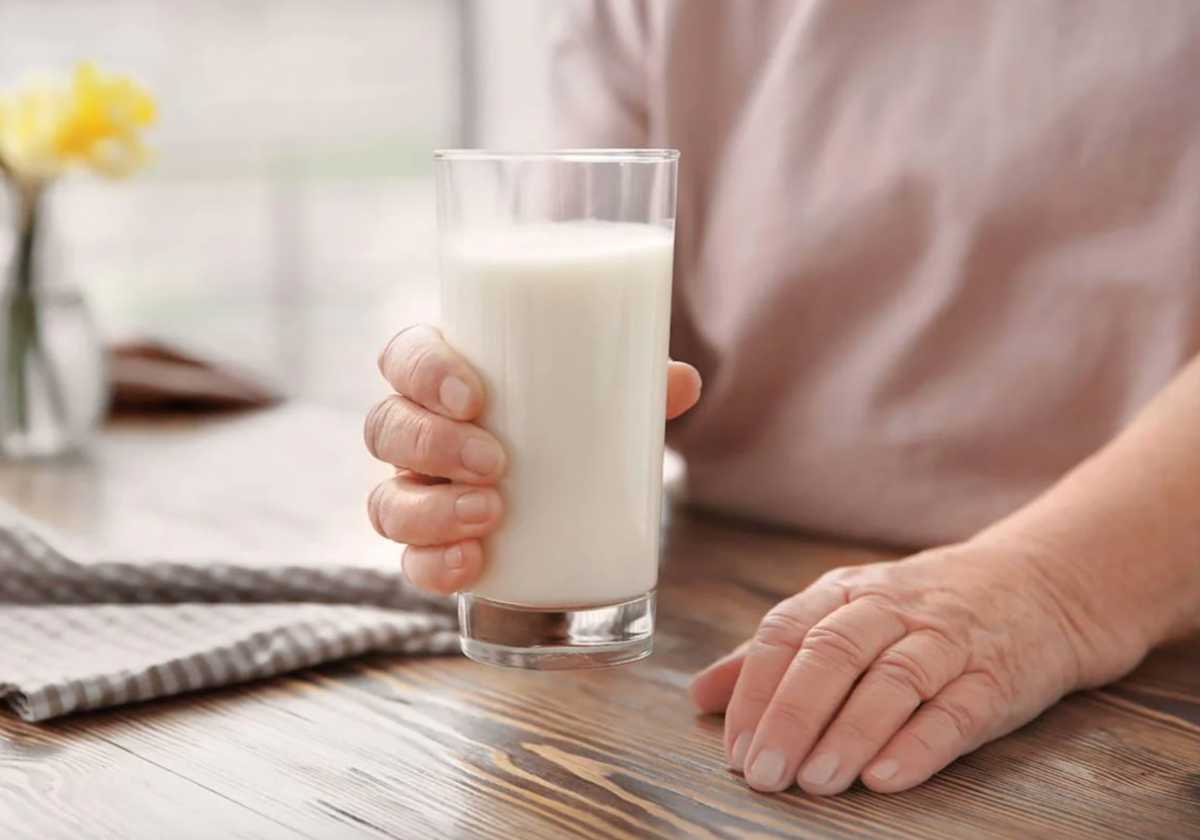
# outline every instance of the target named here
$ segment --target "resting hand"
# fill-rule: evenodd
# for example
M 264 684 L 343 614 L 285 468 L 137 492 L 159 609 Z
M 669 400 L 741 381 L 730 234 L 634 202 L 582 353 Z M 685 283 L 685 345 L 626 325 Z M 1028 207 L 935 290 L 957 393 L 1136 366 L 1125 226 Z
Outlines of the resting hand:
M 1085 593 L 1069 591 L 1044 571 L 1058 559 L 993 542 L 978 541 L 922 554 L 902 561 L 835 570 L 768 612 L 753 640 L 695 677 L 691 696 L 704 711 L 726 712 L 725 747 L 732 768 L 744 771 L 749 784 L 760 791 L 779 791 L 796 784 L 812 794 L 833 794 L 845 790 L 859 777 L 875 791 L 894 792 L 916 786 L 958 757 L 1026 723 L 1071 690 L 1112 680 L 1132 669 L 1147 650 L 1136 631 Z

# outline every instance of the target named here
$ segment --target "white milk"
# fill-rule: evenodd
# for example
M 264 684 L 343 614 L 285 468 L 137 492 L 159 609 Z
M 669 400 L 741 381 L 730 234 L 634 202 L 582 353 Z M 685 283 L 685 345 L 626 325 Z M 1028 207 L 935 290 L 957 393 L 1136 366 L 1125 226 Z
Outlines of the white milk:
M 505 525 L 485 544 L 486 569 L 473 594 L 491 600 L 530 607 L 567 607 L 611 603 L 644 595 L 657 584 L 673 239 L 670 231 L 648 225 L 595 222 L 571 222 L 506 228 L 467 235 L 449 244 L 443 258 L 442 304 L 446 339 L 472 364 L 487 386 L 488 404 L 481 422 L 505 444 L 511 466 L 500 488 L 506 503 Z

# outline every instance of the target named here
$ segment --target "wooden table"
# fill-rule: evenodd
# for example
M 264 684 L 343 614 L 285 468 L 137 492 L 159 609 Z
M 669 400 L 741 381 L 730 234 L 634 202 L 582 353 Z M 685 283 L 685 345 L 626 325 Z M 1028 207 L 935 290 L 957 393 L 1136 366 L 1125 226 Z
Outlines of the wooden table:
M 675 509 L 669 519 L 655 656 L 634 666 L 588 673 L 539 674 L 491 669 L 460 659 L 372 658 L 295 674 L 286 678 L 32 726 L 0 712 L 0 838 L 321 838 L 769 838 L 952 838 L 963 837 L 1200 838 L 1200 641 L 1156 653 L 1134 676 L 1109 689 L 1073 696 L 1023 730 L 960 761 L 927 785 L 903 795 L 881 796 L 859 788 L 833 799 L 754 793 L 724 767 L 719 719 L 695 715 L 683 692 L 691 673 L 750 634 L 765 610 L 830 567 L 878 559 L 878 553 L 756 530 Z M 113 551 L 161 548 L 184 553 L 273 549 L 284 559 L 306 551 L 374 554 L 391 563 L 395 552 L 370 534 L 361 503 L 375 473 L 360 450 L 358 418 L 302 406 L 216 423 L 118 427 L 105 436 L 93 461 L 56 468 L 0 468 L 0 495 L 77 539 Z

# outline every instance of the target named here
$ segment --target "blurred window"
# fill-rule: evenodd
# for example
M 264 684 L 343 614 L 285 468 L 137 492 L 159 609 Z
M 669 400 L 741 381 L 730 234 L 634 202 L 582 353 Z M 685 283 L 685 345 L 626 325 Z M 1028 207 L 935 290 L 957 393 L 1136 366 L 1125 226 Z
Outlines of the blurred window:
M 160 123 L 152 135 L 158 158 L 148 170 L 120 184 L 76 176 L 57 186 L 52 199 L 54 235 L 69 256 L 69 269 L 90 292 L 110 330 L 155 335 L 245 364 L 304 392 L 308 380 L 330 387 L 327 368 L 363 366 L 362 349 L 344 336 L 372 343 L 396 322 L 427 314 L 429 276 L 434 267 L 431 150 L 458 142 L 461 115 L 462 3 L 448 0 L 3 0 L 0 4 L 0 86 L 8 87 L 35 70 L 66 71 L 80 57 L 138 76 L 155 92 L 160 104 Z M 379 317 L 377 304 L 406 283 L 414 286 L 404 310 Z M 380 323 L 362 323 L 363 313 L 375 313 Z

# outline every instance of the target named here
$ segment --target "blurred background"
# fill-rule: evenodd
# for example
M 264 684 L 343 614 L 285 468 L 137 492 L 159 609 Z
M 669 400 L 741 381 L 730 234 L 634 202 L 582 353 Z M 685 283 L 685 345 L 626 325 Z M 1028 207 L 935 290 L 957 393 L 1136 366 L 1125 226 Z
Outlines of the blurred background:
M 8 87 L 39 70 L 67 71 L 81 57 L 136 76 L 157 95 L 161 116 L 151 138 L 158 155 L 147 171 L 118 183 L 77 174 L 54 186 L 49 231 L 65 259 L 65 270 L 87 293 L 107 334 L 114 338 L 158 338 L 204 358 L 241 366 L 291 395 L 360 410 L 382 390 L 373 365 L 377 350 L 390 334 L 411 322 L 437 319 L 432 152 L 439 147 L 545 146 L 549 50 L 555 10 L 544 0 L 3 0 L 0 4 L 0 87 Z M 6 201 L 0 211 L 0 265 L 5 261 L 12 209 Z

